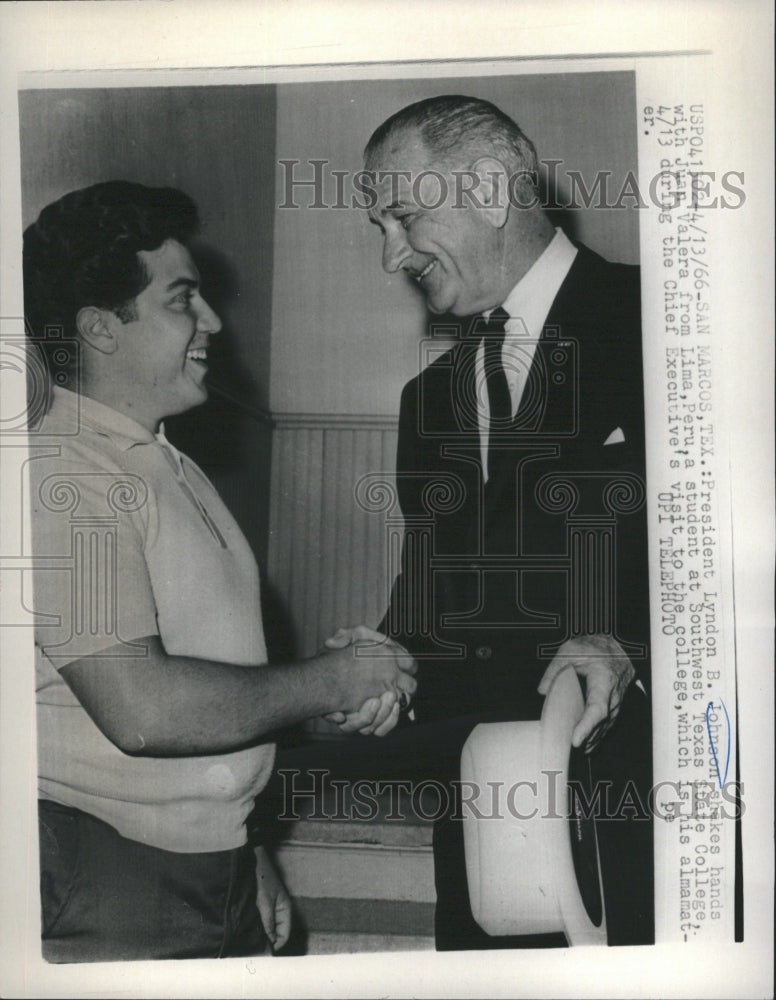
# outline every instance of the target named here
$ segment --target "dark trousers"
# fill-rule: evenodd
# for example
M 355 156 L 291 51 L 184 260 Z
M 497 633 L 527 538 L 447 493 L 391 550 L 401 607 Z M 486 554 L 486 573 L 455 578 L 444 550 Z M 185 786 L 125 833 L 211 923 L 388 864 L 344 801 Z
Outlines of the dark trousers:
M 121 837 L 114 828 L 84 812 L 41 799 L 39 809 L 43 958 L 55 963 L 153 959 L 242 956 L 263 953 L 266 941 L 256 905 L 255 856 L 249 846 L 226 851 L 191 854 L 166 851 Z

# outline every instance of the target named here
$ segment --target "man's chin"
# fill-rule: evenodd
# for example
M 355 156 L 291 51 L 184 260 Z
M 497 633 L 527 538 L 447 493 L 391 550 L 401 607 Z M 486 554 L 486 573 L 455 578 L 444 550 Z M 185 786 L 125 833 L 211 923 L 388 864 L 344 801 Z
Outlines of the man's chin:
M 435 315 L 441 315 L 455 313 L 455 303 L 448 298 L 445 298 L 440 295 L 436 295 L 432 294 L 426 297 L 426 304 L 428 311 Z
M 195 389 L 187 393 L 185 398 L 179 399 L 177 407 L 169 412 L 166 416 L 173 416 L 182 414 L 198 407 L 205 403 L 210 395 L 207 387 L 204 382 L 200 385 L 197 385 Z
M 467 317 L 474 314 L 471 311 L 459 308 L 453 303 L 449 305 L 433 305 L 429 302 L 427 302 L 428 311 L 435 315 L 442 315 L 460 317 Z
M 435 315 L 469 316 L 470 312 L 461 306 L 455 295 L 447 295 L 430 293 L 426 298 L 426 306 L 429 312 Z
M 208 400 L 210 394 L 208 388 L 204 382 L 203 382 L 199 389 L 196 399 L 192 399 L 189 408 L 194 408 L 200 406 Z

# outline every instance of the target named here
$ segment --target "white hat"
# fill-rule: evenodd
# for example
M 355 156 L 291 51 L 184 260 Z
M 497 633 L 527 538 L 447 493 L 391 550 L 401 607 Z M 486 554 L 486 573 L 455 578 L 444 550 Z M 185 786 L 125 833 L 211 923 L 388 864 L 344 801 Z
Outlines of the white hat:
M 584 703 L 578 677 L 571 667 L 558 674 L 546 697 L 540 721 L 481 724 L 474 729 L 463 748 L 461 766 L 466 867 L 473 916 L 482 929 L 493 936 L 563 932 L 570 944 L 606 944 L 606 927 L 595 824 L 579 812 L 579 796 L 574 796 L 575 815 L 569 819 L 568 790 L 570 762 L 574 781 L 589 774 L 588 758 L 570 746 L 572 733 L 583 712 Z

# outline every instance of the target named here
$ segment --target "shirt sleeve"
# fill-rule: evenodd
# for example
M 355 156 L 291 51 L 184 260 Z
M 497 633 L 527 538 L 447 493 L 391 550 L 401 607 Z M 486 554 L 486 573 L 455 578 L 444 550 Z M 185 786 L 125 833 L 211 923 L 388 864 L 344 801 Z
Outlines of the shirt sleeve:
M 32 601 L 35 617 L 35 641 L 58 670 L 70 662 L 125 643 L 130 648 L 133 640 L 158 633 L 156 606 L 144 552 L 149 487 L 136 475 L 93 467 L 84 462 L 69 463 L 61 459 L 34 459 L 30 464 L 30 508 L 33 552 Z

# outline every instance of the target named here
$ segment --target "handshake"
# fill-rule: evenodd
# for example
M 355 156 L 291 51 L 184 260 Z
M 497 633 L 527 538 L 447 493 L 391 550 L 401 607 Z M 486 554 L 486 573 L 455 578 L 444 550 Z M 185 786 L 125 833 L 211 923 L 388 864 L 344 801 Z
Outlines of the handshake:
M 326 641 L 319 657 L 333 672 L 343 687 L 342 708 L 324 715 L 327 721 L 337 724 L 343 733 L 384 736 L 394 728 L 402 711 L 407 709 L 418 684 L 413 677 L 417 670 L 415 660 L 400 644 L 378 632 L 362 625 L 350 628 L 341 628 Z

